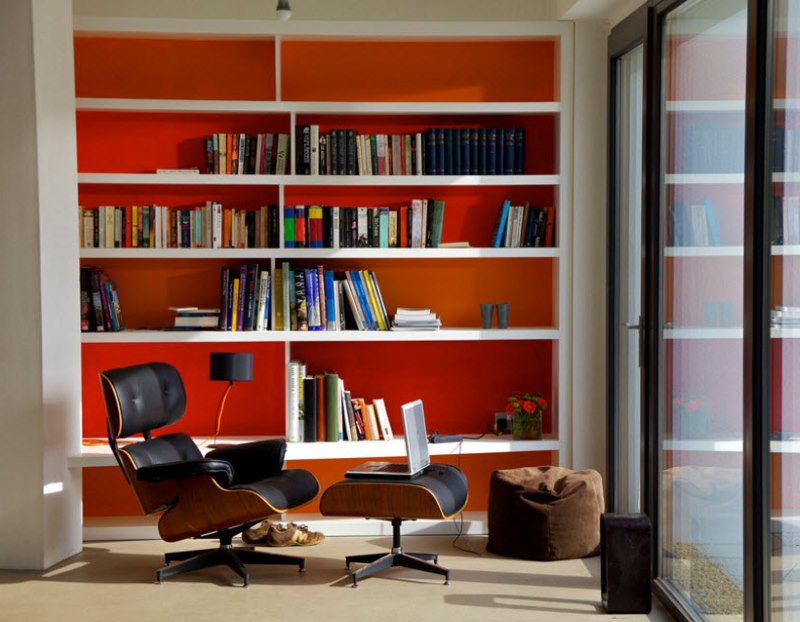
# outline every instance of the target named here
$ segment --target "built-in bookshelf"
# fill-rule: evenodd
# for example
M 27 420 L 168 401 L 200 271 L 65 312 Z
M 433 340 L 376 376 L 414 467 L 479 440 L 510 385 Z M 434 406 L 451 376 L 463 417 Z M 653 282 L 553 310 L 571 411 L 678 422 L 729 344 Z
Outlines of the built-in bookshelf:
M 114 28 L 79 25 L 76 31 L 76 77 L 80 207 L 157 205 L 183 211 L 217 201 L 226 209 L 251 211 L 270 204 L 281 210 L 277 246 L 250 248 L 80 248 L 81 265 L 101 268 L 117 286 L 125 330 L 83 333 L 83 433 L 87 439 L 104 436 L 105 422 L 96 376 L 101 369 L 158 359 L 177 365 L 186 383 L 190 410 L 181 427 L 199 439 L 210 429 L 221 387 L 207 381 L 208 352 L 230 349 L 255 353 L 254 382 L 237 384 L 228 401 L 222 435 L 231 438 L 284 436 L 289 392 L 288 361 L 299 359 L 315 370 L 336 370 L 355 394 L 384 398 L 395 433 L 402 434 L 399 404 L 420 397 L 425 402 L 428 430 L 465 435 L 462 444 L 432 446 L 433 455 L 461 464 L 471 481 L 471 509 L 486 509 L 486 480 L 492 469 L 555 462 L 566 438 L 561 419 L 569 414 L 568 297 L 571 211 L 569 162 L 571 57 L 569 28 L 549 22 L 532 30 L 514 25 L 449 25 L 441 32 L 418 37 L 391 25 L 379 36 L 354 24 L 334 31 L 258 36 L 245 32 L 228 32 L 219 55 L 202 80 L 187 66 L 207 54 L 213 39 L 141 32 L 114 37 Z M 273 276 L 285 264 L 374 272 L 389 315 L 399 306 L 432 308 L 442 320 L 442 329 L 430 331 L 275 330 L 275 308 L 264 331 L 166 331 L 174 316 L 169 307 L 220 305 L 220 273 L 248 262 Z M 315 126 L 322 135 L 336 128 L 353 128 L 359 135 L 423 135 L 432 127 L 465 134 L 464 130 L 522 129 L 524 137 L 515 174 L 484 174 L 453 170 L 452 174 L 299 174 L 297 154 L 303 148 L 301 128 Z M 285 210 L 294 206 L 386 207 L 399 213 L 415 199 L 441 200 L 445 207 L 439 247 L 406 245 L 354 248 L 287 248 Z M 234 135 L 288 135 L 287 170 L 281 174 L 209 174 L 206 137 Z M 287 460 L 310 461 L 323 486 L 339 478 L 348 459 L 402 455 L 401 440 L 290 444 Z M 543 441 L 522 442 L 485 434 L 507 397 L 518 391 L 542 392 L 548 401 Z M 554 214 L 551 246 L 492 246 L 498 212 L 507 200 L 511 205 L 547 208 Z M 481 328 L 480 302 L 509 302 L 509 328 Z M 105 446 L 88 444 L 72 466 L 101 467 L 113 465 Z M 524 230 L 528 212 L 520 207 L 518 227 Z M 166 54 L 173 59 L 168 68 L 158 66 Z M 91 477 L 84 489 L 94 495 Z M 369 60 L 378 50 L 383 61 Z

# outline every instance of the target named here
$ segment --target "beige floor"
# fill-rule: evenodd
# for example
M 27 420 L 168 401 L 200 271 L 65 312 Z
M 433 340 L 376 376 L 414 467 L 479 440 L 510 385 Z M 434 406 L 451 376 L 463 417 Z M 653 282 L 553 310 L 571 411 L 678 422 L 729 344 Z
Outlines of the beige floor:
M 672 619 L 657 602 L 649 615 L 607 615 L 600 603 L 600 557 L 546 563 L 503 558 L 485 552 L 485 536 L 466 536 L 458 544 L 475 552 L 467 552 L 454 548 L 451 536 L 406 536 L 403 542 L 405 549 L 438 552 L 441 564 L 451 569 L 451 584 L 446 587 L 438 577 L 397 567 L 363 580 L 355 590 L 343 571 L 343 555 L 384 550 L 391 546 L 390 538 L 330 537 L 318 546 L 280 550 L 306 556 L 306 572 L 302 574 L 290 567 L 251 567 L 251 584 L 247 589 L 231 585 L 236 575 L 224 568 L 211 569 L 171 578 L 159 585 L 154 582 L 154 569 L 161 564 L 163 552 L 196 546 L 196 542 L 169 544 L 156 541 L 86 543 L 82 554 L 46 572 L 0 571 L 0 620 L 29 622 L 47 620 L 92 622 L 114 620 L 231 621 L 331 622 L 346 621 L 463 622 L 492 620 L 537 622 L 596 619 L 668 621 Z

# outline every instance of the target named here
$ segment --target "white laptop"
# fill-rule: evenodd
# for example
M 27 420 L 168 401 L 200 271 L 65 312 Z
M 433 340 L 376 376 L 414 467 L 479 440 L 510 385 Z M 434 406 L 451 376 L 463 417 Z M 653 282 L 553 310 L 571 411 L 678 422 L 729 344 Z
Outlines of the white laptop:
M 372 461 L 363 463 L 346 471 L 345 476 L 351 478 L 369 478 L 392 477 L 411 478 L 420 474 L 430 463 L 422 400 L 416 400 L 401 406 L 402 413 L 407 462 L 392 462 Z

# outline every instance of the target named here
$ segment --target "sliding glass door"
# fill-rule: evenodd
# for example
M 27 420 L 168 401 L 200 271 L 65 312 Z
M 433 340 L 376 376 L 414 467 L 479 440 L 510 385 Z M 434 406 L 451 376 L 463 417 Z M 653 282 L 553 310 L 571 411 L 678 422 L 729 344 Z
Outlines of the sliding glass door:
M 743 480 L 743 246 L 747 0 L 694 0 L 675 5 L 661 16 L 659 33 L 660 61 L 658 202 L 660 211 L 659 269 L 658 428 L 658 553 L 660 581 L 694 617 L 711 619 L 724 615 L 726 620 L 742 619 L 744 601 Z

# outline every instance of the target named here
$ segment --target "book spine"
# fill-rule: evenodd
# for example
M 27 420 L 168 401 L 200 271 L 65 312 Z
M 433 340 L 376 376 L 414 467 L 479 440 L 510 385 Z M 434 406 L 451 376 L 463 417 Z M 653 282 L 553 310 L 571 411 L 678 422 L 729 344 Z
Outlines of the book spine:
M 324 282 L 326 330 L 330 331 L 334 331 L 338 329 L 338 319 L 336 314 L 334 274 L 333 270 L 324 270 Z
M 525 129 L 520 127 L 514 129 L 515 134 L 514 143 L 514 163 L 513 170 L 514 174 L 519 175 L 524 174 L 525 168 L 525 149 L 526 145 L 525 140 Z
M 433 175 L 437 174 L 436 169 L 437 164 L 436 159 L 436 128 L 428 128 L 425 132 L 425 175 Z
M 312 377 L 305 377 L 303 380 L 303 410 L 302 414 L 303 428 L 304 432 L 303 437 L 304 442 L 317 442 L 317 385 L 316 378 Z
M 301 270 L 292 271 L 294 294 L 294 314 L 296 318 L 296 328 L 293 322 L 292 330 L 304 331 L 308 331 L 308 315 L 307 298 L 304 272 Z
M 325 399 L 326 421 L 326 440 L 333 442 L 343 440 L 343 435 L 341 427 L 341 420 L 339 389 L 339 377 L 337 373 L 329 372 L 325 374 Z
M 319 265 L 316 270 L 316 279 L 315 283 L 317 292 L 316 303 L 319 308 L 319 316 L 320 330 L 327 330 L 327 314 L 324 278 L 324 271 L 323 266 Z

